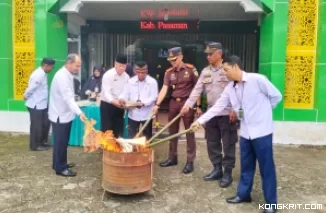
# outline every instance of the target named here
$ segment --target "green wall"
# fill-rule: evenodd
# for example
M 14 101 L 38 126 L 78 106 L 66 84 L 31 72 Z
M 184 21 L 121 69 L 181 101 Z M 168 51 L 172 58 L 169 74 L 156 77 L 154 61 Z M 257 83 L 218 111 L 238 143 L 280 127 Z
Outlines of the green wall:
M 276 0 L 274 3 L 274 12 L 264 14 L 262 19 L 260 33 L 260 44 L 259 67 L 259 72 L 267 76 L 271 81 L 281 92 L 283 95 L 284 91 L 285 68 L 286 60 L 286 45 L 287 31 L 288 9 L 288 5 L 287 0 Z M 282 101 L 277 107 L 274 111 L 274 120 L 283 120 L 284 115 L 283 112 L 284 105 Z
M 316 120 L 320 122 L 326 122 L 326 82 L 326 27 L 326 0 L 320 0 L 319 9 L 319 20 L 318 34 L 317 53 L 316 68 L 315 91 L 315 108 L 318 109 L 317 119 Z
M 263 2 L 274 10 L 270 13 L 266 13 L 263 17 L 261 25 L 260 55 L 259 72 L 265 74 L 278 89 L 284 94 L 285 75 L 286 55 L 287 24 L 288 18 L 288 11 L 289 7 L 288 0 L 275 0 L 273 6 L 270 0 L 263 0 Z M 284 121 L 311 121 L 326 122 L 326 98 L 322 98 L 326 96 L 326 13 L 326 0 L 320 0 L 319 8 L 318 33 L 318 39 L 316 65 L 315 88 L 315 100 L 313 109 L 296 109 L 284 108 L 283 100 L 274 111 L 274 119 Z
M 13 63 L 12 59 L 13 55 L 12 42 L 13 44 L 12 37 L 12 0 L 0 0 L 0 25 L 3 30 L 1 30 L 0 39 L 0 66 L 1 70 L 0 85 L 1 96 L 0 97 L 0 110 L 8 110 L 8 100 L 12 98 L 13 94 L 13 86 L 12 88 L 13 77 L 12 73 L 13 67 Z
M 36 67 L 40 66 L 41 61 L 43 57 L 51 57 L 56 60 L 56 64 L 54 70 L 50 73 L 48 77 L 48 81 L 49 85 L 50 85 L 55 72 L 63 66 L 68 51 L 67 36 L 67 23 L 65 14 L 59 14 L 59 10 L 61 2 L 57 0 L 50 0 L 46 1 L 42 0 L 34 0 L 35 8 L 35 38 L 36 60 Z M 12 111 L 26 111 L 23 100 L 12 100 L 12 92 L 13 88 L 12 83 L 12 63 L 8 66 L 8 80 L 6 83 L 8 84 L 5 89 L 8 90 L 8 97 L 0 100 L 0 110 L 6 109 Z M 10 39 L 6 43 L 7 48 L 3 48 L 7 50 L 11 58 L 10 61 L 12 62 L 12 53 L 11 30 L 9 35 Z M 11 29 L 11 22 L 10 23 L 3 21 L 6 19 L 2 18 L 1 21 L 8 25 L 8 29 Z M 9 8 L 9 16 L 11 21 L 11 6 L 7 8 Z M 0 18 L 4 14 L 0 13 Z M 0 10 L 2 8 L 0 4 Z M 0 38 L 0 43 L 2 40 Z

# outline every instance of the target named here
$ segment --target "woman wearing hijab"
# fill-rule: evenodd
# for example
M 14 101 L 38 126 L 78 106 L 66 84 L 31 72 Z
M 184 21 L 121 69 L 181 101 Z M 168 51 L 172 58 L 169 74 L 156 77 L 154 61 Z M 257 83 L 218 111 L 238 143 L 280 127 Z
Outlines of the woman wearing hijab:
M 87 99 L 95 93 L 97 96 L 101 91 L 102 77 L 104 73 L 104 70 L 102 66 L 95 66 L 93 69 L 93 74 L 86 82 L 82 90 L 81 94 L 81 98 L 83 99 Z

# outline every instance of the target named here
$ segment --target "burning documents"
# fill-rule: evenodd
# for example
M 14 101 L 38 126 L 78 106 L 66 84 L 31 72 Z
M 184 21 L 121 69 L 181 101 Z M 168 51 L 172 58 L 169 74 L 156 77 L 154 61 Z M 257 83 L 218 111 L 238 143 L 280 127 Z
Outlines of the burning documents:
M 146 152 L 151 148 L 147 148 L 148 143 L 145 137 L 134 138 L 134 139 L 115 138 L 112 131 L 107 131 L 104 133 L 95 129 L 94 126 L 96 123 L 96 121 L 92 119 L 85 122 L 85 131 L 83 139 L 84 152 L 92 152 L 101 148 L 101 149 L 113 152 L 122 152 L 126 153 L 135 152 Z

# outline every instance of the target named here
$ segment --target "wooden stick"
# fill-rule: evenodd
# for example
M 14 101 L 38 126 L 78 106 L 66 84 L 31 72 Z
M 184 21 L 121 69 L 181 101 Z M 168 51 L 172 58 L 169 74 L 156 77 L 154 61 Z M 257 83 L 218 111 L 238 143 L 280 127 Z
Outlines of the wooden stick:
M 149 143 L 153 142 L 153 140 L 154 140 L 161 134 L 169 127 L 177 120 L 183 115 L 181 113 L 179 114 L 165 126 L 158 132 L 149 140 Z
M 168 141 L 175 138 L 187 133 L 194 131 L 194 129 L 193 128 L 189 128 L 189 129 L 181 131 L 181 132 L 175 134 L 165 138 L 149 144 L 148 143 L 147 147 L 153 147 L 157 145 Z
M 137 134 L 136 134 L 135 138 L 141 137 L 140 136 L 145 129 L 148 125 L 151 120 L 156 116 L 152 113 L 150 117 L 144 124 Z

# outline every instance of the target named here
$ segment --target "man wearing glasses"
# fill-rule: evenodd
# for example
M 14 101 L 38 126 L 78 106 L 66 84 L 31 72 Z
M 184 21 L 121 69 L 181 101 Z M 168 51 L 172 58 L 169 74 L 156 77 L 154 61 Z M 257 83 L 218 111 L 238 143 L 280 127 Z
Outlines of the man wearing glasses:
M 126 101 L 138 102 L 138 106 L 129 109 L 128 118 L 128 123 L 129 137 L 134 138 L 139 130 L 140 124 L 144 125 L 145 122 L 150 118 L 152 110 L 155 104 L 158 94 L 158 85 L 156 79 L 155 79 L 148 75 L 148 67 L 146 62 L 142 61 L 135 62 L 134 69 L 137 75 L 130 79 L 124 89 L 123 93 L 119 97 L 119 101 L 122 106 L 126 107 Z M 152 119 L 144 130 L 144 135 L 148 141 L 152 136 Z
M 182 49 L 179 47 L 175 47 L 168 50 L 168 56 L 167 60 L 171 63 L 172 67 L 167 70 L 164 77 L 164 81 L 163 86 L 160 92 L 153 111 L 156 114 L 158 111 L 159 107 L 166 95 L 169 87 L 173 88 L 172 89 L 172 95 L 169 105 L 169 113 L 168 117 L 169 121 L 175 118 L 180 112 L 185 102 L 188 98 L 198 79 L 198 73 L 196 69 L 193 65 L 184 63 L 183 58 Z M 185 174 L 191 173 L 193 170 L 193 163 L 195 159 L 196 153 L 196 146 L 195 137 L 194 133 L 187 133 L 186 137 L 187 139 L 187 162 L 182 172 Z M 177 156 L 178 155 L 177 148 L 178 139 L 176 138 L 170 141 L 169 155 L 168 159 L 160 164 L 161 167 L 166 167 L 173 166 L 177 165 L 178 161 Z M 182 117 L 184 123 L 185 129 L 189 128 L 193 120 L 194 120 L 195 110 L 191 109 Z M 179 132 L 180 119 L 179 119 L 171 125 L 169 129 L 170 136 Z

